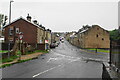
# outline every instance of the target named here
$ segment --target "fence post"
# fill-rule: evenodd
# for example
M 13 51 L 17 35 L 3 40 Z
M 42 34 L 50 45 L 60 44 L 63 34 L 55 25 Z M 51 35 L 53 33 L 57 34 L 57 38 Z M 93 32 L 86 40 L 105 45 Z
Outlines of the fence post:
M 110 56 L 109 54 L 110 59 L 109 63 L 111 67 L 112 59 L 112 40 L 110 40 Z
M 8 58 L 10 58 L 10 41 L 8 44 Z

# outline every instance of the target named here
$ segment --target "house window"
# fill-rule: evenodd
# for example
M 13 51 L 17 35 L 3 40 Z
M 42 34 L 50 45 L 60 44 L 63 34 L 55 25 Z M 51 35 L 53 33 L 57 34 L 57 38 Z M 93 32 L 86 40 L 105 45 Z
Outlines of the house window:
M 16 34 L 20 33 L 19 32 L 19 28 L 16 28 Z
M 9 29 L 9 35 L 13 35 L 13 28 L 11 26 Z
M 12 42 L 13 42 L 13 38 L 9 38 L 9 41 Z
M 102 38 L 102 41 L 104 41 L 104 38 Z
M 99 30 L 99 28 L 96 29 Z
M 98 37 L 98 34 L 95 36 Z

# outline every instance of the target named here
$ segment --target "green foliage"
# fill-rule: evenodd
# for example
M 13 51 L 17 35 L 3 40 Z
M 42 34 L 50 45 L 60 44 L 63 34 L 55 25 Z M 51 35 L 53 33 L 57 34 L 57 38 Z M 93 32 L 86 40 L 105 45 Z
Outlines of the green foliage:
M 0 14 L 0 25 L 4 26 L 5 25 L 7 20 L 7 16 L 3 14 Z
M 16 54 L 19 55 L 21 54 L 21 51 L 19 49 Z
M 20 63 L 25 62 L 33 59 L 27 59 L 25 60 L 17 60 L 19 61 L 15 63 Z M 4 68 L 12 65 L 14 64 L 5 64 L 1 66 L 0 67 L 0 68 Z
M 2 62 L 3 63 L 7 62 L 11 62 L 15 59 L 19 57 L 17 56 L 12 56 L 9 58 L 2 59 L 1 63 Z
M 5 64 L 1 66 L 0 67 L 1 68 L 7 67 L 13 65 L 11 64 Z
M 9 51 L 1 50 L 0 49 L 0 53 L 7 53 Z
M 115 30 L 109 31 L 110 35 L 110 39 L 113 40 L 120 40 L 120 35 L 118 30 L 116 28 Z

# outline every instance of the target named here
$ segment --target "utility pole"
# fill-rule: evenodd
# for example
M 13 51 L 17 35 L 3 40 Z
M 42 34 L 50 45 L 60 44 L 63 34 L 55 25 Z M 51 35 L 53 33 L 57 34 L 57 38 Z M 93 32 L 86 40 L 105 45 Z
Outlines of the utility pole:
M 11 23 L 11 3 L 15 1 L 10 0 L 10 9 L 9 9 L 9 25 Z M 8 43 L 8 58 L 10 57 L 10 37 L 9 37 L 9 41 L 8 41 L 9 43 Z M 11 36 L 9 35 L 9 36 Z
M 11 0 L 10 0 L 10 4 L 9 9 L 10 7 L 9 12 L 9 25 L 11 22 L 11 3 L 15 1 Z

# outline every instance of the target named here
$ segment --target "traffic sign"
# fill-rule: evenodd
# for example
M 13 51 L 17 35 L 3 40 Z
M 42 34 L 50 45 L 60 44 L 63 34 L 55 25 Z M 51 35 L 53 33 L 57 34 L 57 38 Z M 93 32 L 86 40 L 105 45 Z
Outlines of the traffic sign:
M 21 31 L 19 34 L 19 39 L 22 40 L 23 38 L 23 33 Z
M 48 43 L 48 40 L 45 40 L 45 43 Z

